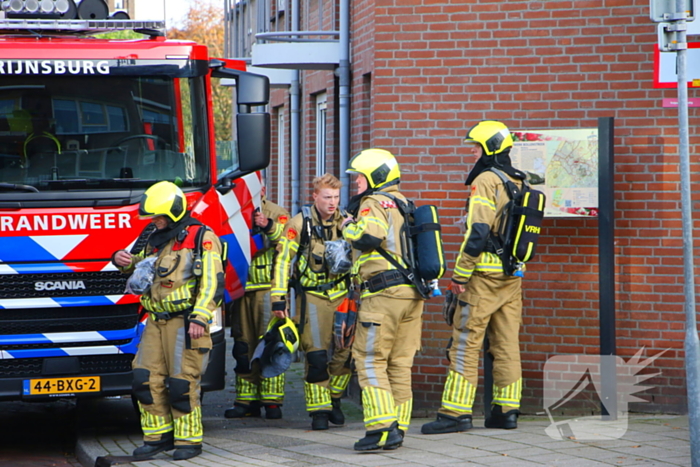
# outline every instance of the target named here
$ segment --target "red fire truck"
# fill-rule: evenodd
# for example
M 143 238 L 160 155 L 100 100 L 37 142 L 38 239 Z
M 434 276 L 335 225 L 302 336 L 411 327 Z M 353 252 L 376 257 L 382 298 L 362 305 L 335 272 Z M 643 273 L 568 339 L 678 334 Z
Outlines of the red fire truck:
M 251 232 L 251 216 L 260 199 L 261 180 L 256 172 L 269 164 L 269 116 L 262 107 L 268 103 L 269 85 L 267 78 L 245 72 L 245 62 L 211 59 L 205 46 L 191 42 L 165 40 L 162 21 L 33 19 L 22 15 L 0 19 L 0 400 L 106 396 L 131 393 L 131 365 L 146 318 L 139 313 L 138 297 L 125 293 L 126 278 L 109 261 L 117 249 L 139 250 L 145 243 L 147 222 L 138 218 L 138 203 L 145 189 L 157 181 L 168 180 L 178 184 L 186 194 L 189 210 L 228 242 L 227 300 L 242 295 L 250 259 L 260 244 Z M 211 86 L 213 76 L 235 80 L 238 142 L 233 158 L 217 165 Z M 214 347 L 202 386 L 204 390 L 223 389 L 225 354 L 224 321 L 221 311 L 211 324 Z M 140 40 L 107 40 L 93 34 L 128 28 L 143 34 Z

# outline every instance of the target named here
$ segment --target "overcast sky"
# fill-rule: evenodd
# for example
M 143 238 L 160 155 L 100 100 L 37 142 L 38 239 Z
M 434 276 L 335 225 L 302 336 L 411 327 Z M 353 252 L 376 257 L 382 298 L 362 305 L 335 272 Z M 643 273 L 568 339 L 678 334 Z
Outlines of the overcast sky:
M 138 0 L 137 9 L 137 19 L 146 20 L 157 20 L 166 19 L 166 27 L 169 28 L 174 26 L 185 17 L 191 4 L 199 4 L 206 2 L 220 5 L 223 9 L 224 0 Z M 165 18 L 163 16 L 164 6 L 165 4 Z
M 166 20 L 169 26 L 171 25 L 171 21 L 178 21 L 184 17 L 189 9 L 190 5 L 190 0 L 168 0 L 165 4 L 165 8 Z

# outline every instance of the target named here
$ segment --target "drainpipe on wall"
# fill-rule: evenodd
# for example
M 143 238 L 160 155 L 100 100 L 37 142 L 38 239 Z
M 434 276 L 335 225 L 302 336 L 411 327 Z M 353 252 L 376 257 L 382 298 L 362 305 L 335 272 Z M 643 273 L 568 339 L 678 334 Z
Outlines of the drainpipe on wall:
M 294 70 L 294 76 L 290 88 L 290 134 L 291 156 L 291 214 L 294 215 L 300 212 L 300 144 L 299 140 L 300 128 L 300 95 L 299 70 Z
M 340 50 L 339 65 L 336 71 L 339 81 L 339 159 L 340 179 L 342 183 L 341 194 L 341 205 L 346 206 L 348 202 L 349 198 L 350 181 L 349 176 L 346 172 L 350 155 L 350 68 L 349 11 L 349 0 L 340 0 L 339 42 Z
M 301 131 L 300 102 L 300 70 L 294 70 L 294 74 L 290 88 L 290 134 L 291 156 L 291 214 L 296 215 L 300 210 L 300 135 Z M 291 31 L 299 31 L 300 20 L 299 13 L 299 0 L 291 0 Z

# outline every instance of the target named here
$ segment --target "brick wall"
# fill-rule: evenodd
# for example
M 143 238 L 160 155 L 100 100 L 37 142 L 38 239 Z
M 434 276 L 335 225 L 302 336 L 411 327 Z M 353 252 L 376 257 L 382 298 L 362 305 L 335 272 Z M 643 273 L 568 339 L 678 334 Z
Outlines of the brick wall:
M 648 403 L 632 403 L 634 411 L 685 412 L 683 255 L 680 204 L 680 178 L 677 153 L 677 109 L 661 107 L 662 97 L 676 97 L 675 89 L 653 89 L 653 49 L 657 31 L 648 18 L 648 0 L 511 1 L 493 0 L 359 0 L 351 2 L 352 79 L 351 155 L 366 147 L 384 147 L 398 156 L 402 172 L 402 191 L 420 202 L 439 206 L 450 270 L 462 238 L 461 224 L 468 193 L 462 183 L 474 162 L 461 143 L 468 127 L 481 119 L 499 119 L 515 130 L 582 128 L 596 127 L 599 116 L 615 118 L 615 246 L 616 334 L 618 354 L 628 361 L 641 347 L 643 359 L 667 350 L 642 373 L 661 373 L 643 383 L 651 388 L 639 393 Z M 543 366 L 550 356 L 599 353 L 597 219 L 546 219 L 536 261 L 530 263 L 524 281 L 524 307 L 521 340 L 524 383 L 523 412 L 542 412 Z M 419 415 L 438 408 L 447 366 L 444 349 L 449 335 L 437 302 L 428 304 L 424 315 L 423 348 L 414 362 L 414 408 Z M 301 202 L 309 202 L 314 130 L 313 94 L 328 92 L 328 170 L 338 175 L 336 80 L 330 71 L 302 72 Z M 590 388 L 560 411 L 596 412 L 599 406 Z M 697 108 L 690 108 L 691 152 L 700 141 L 694 130 L 700 123 Z M 288 114 L 287 92 L 274 91 L 273 102 Z M 697 154 L 691 156 L 692 181 L 698 181 Z M 480 411 L 483 380 L 478 391 L 476 413 Z M 691 87 L 689 97 L 698 97 Z
M 461 145 L 466 129 L 479 119 L 500 119 L 513 129 L 547 129 L 596 127 L 598 117 L 615 117 L 615 188 L 617 349 L 625 361 L 643 346 L 645 358 L 669 348 L 649 369 L 662 373 L 644 383 L 654 388 L 639 393 L 651 403 L 632 405 L 634 411 L 685 411 L 683 334 L 684 322 L 683 269 L 676 109 L 661 108 L 662 97 L 676 97 L 676 90 L 653 90 L 653 45 L 656 41 L 655 25 L 649 21 L 647 0 L 603 1 L 451 1 L 387 0 L 377 3 L 374 14 L 371 145 L 388 148 L 400 158 L 404 191 L 422 202 L 438 204 L 445 228 L 445 246 L 452 261 L 462 239 L 458 224 L 467 195 L 462 183 L 473 162 Z M 524 309 L 521 342 L 524 377 L 524 412 L 542 411 L 542 368 L 547 358 L 555 355 L 599 352 L 597 219 L 547 219 L 537 261 L 530 265 L 524 281 Z M 445 375 L 444 346 L 450 334 L 435 303 L 426 308 L 422 353 L 416 357 L 414 372 L 415 409 L 437 409 Z M 690 109 L 691 136 L 700 122 L 695 108 Z M 353 100 L 355 125 L 359 127 L 362 119 Z M 693 153 L 691 170 L 697 172 L 697 157 Z M 699 140 L 691 138 L 691 150 Z

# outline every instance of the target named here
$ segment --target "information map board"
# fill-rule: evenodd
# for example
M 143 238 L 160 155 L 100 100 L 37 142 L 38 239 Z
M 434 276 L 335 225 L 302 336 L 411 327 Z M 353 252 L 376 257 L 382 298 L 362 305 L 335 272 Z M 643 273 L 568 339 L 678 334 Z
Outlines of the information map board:
M 528 174 L 528 181 L 533 187 L 545 193 L 547 199 L 545 217 L 598 217 L 598 128 L 585 129 L 512 131 L 514 146 L 510 153 L 512 165 Z

